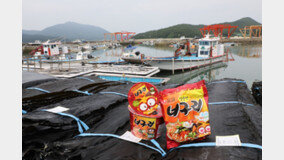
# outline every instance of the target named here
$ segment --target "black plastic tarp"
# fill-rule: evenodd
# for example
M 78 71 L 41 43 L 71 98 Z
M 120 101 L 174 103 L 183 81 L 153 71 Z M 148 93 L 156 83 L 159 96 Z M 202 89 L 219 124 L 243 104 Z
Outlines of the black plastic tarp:
M 56 101 L 50 100 L 46 100 L 50 104 L 39 104 L 31 108 L 29 112 L 23 116 L 23 159 L 125 159 L 227 159 L 261 159 L 262 152 L 258 149 L 239 147 L 209 147 L 176 149 L 169 153 L 166 149 L 165 129 L 162 131 L 163 135 L 156 140 L 168 154 L 163 158 L 160 153 L 143 146 L 130 142 L 114 138 L 106 137 L 74 137 L 79 134 L 77 122 L 71 118 L 56 114 L 47 112 L 41 110 L 52 108 L 59 106 L 70 108 L 65 113 L 71 114 L 83 121 L 91 128 L 84 133 L 107 133 L 121 135 L 127 131 L 130 131 L 129 117 L 129 113 L 127 109 L 128 102 L 126 97 L 114 94 L 101 94 L 98 92 L 116 92 L 126 94 L 133 84 L 111 82 L 112 85 L 107 85 L 97 92 L 86 86 L 94 84 L 79 85 L 81 90 L 92 92 L 94 94 L 88 96 L 83 94 Z M 245 83 L 223 82 L 225 83 L 208 83 L 207 87 L 209 95 L 209 102 L 223 102 L 232 101 L 241 102 L 254 105 L 236 104 L 227 104 L 209 105 L 209 112 L 212 134 L 202 142 L 215 142 L 215 136 L 233 135 L 239 134 L 242 143 L 262 144 L 261 124 L 261 108 L 255 101 Z M 158 86 L 159 90 L 175 87 L 179 85 L 165 85 L 163 86 Z M 34 104 L 35 97 L 25 97 L 30 99 L 29 104 Z M 153 146 L 149 141 L 142 140 L 143 143 Z M 43 92 L 43 100 L 49 97 Z M 230 81 L 233 79 L 223 79 L 219 81 Z M 30 107 L 26 104 L 25 109 Z
M 254 82 L 251 88 L 252 92 L 253 95 L 258 104 L 262 105 L 262 81 L 258 82 Z

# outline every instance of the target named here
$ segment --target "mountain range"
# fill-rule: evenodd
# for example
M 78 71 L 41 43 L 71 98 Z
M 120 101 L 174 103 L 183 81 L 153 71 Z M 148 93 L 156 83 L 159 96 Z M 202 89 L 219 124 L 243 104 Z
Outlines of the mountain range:
M 80 39 L 89 41 L 94 40 L 103 40 L 104 38 L 104 33 L 109 33 L 108 31 L 100 27 L 95 26 L 91 25 L 81 24 L 73 22 L 66 22 L 66 23 L 54 25 L 46 28 L 42 30 L 22 30 L 22 42 L 33 42 L 37 40 L 45 41 L 49 39 L 53 39 L 60 38 L 66 41 L 71 41 L 76 39 Z
M 181 36 L 190 37 L 196 37 L 194 36 L 200 37 L 202 36 L 200 31 L 198 30 L 206 25 L 202 24 L 197 25 L 187 24 L 179 24 L 173 26 L 157 30 L 147 31 L 149 32 L 140 33 L 134 36 L 135 39 L 139 39 L 156 38 L 180 38 Z M 240 34 L 240 33 L 239 29 L 244 27 L 245 26 L 256 25 L 260 25 L 262 24 L 249 17 L 246 17 L 232 22 L 228 22 L 218 23 L 219 24 L 230 24 L 234 26 L 238 26 L 233 35 L 235 35 Z M 223 31 L 224 35 L 226 35 L 226 31 L 227 30 Z
M 91 25 L 81 24 L 73 22 L 66 22 L 66 23 L 54 25 L 46 28 L 42 30 L 22 30 L 22 42 L 26 43 L 27 42 L 33 42 L 37 40 L 45 41 L 49 39 L 60 39 L 66 41 L 72 41 L 78 39 L 89 41 L 96 40 L 104 40 L 104 33 L 109 33 L 108 31 L 100 27 Z M 205 26 L 204 24 L 195 25 L 189 24 L 179 24 L 172 26 L 156 30 L 148 31 L 149 32 L 140 33 L 134 36 L 135 39 L 154 38 L 178 38 L 182 36 L 189 37 L 201 37 L 201 33 L 200 33 L 199 29 Z M 234 34 L 235 35 L 240 34 L 239 29 L 245 26 L 254 25 L 259 25 L 262 24 L 249 17 L 247 17 L 231 22 L 224 22 L 218 24 L 229 24 L 238 26 Z

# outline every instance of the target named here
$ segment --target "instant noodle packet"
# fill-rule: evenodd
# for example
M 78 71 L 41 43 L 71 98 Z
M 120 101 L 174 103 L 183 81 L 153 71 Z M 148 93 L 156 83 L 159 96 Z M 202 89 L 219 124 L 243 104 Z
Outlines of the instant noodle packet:
M 191 84 L 187 84 L 176 88 L 170 89 L 166 89 L 160 92 L 160 102 L 162 106 L 163 117 L 165 122 L 167 131 L 166 135 L 167 139 L 167 147 L 168 149 L 179 146 L 181 143 L 190 142 L 199 139 L 203 139 L 207 136 L 211 134 L 210 124 L 209 123 L 208 100 L 208 95 L 204 79 L 196 83 Z
M 161 128 L 163 127 L 162 124 L 164 123 L 161 111 L 161 108 L 158 115 L 154 116 L 144 116 L 136 114 L 135 113 L 129 105 L 128 108 L 128 109 L 130 113 L 130 119 L 131 133 L 135 136 L 144 140 L 149 140 L 158 138 L 161 134 Z
M 160 106 L 159 99 L 159 93 L 155 86 L 149 83 L 144 82 L 140 82 L 133 85 L 128 94 L 128 98 L 129 104 L 128 109 L 130 113 L 130 119 L 131 133 L 137 137 L 145 140 L 149 140 L 157 138 L 160 136 L 161 128 L 163 123 L 164 123 L 162 115 L 162 110 Z
M 145 82 L 139 82 L 141 83 L 137 83 L 134 85 L 132 87 L 129 91 L 128 96 L 128 100 L 129 104 L 135 113 L 146 116 L 153 115 L 157 115 L 157 109 L 159 105 L 159 93 L 156 87 L 149 83 Z

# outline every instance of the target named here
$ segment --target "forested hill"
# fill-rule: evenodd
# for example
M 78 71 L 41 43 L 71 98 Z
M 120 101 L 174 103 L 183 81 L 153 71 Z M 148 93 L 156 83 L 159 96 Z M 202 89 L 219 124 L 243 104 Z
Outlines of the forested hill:
M 204 27 L 205 25 L 200 24 L 202 25 L 183 24 L 180 24 L 158 30 L 154 30 L 143 33 L 140 33 L 134 36 L 135 39 L 139 39 L 156 38 L 180 38 L 181 36 L 190 37 L 196 37 L 194 36 L 200 37 L 202 36 L 199 30 L 199 29 Z M 239 28 L 241 28 L 245 26 L 256 25 L 261 25 L 260 23 L 249 17 L 246 17 L 232 22 L 228 22 L 218 23 L 221 24 L 230 24 L 234 26 L 238 26 L 238 27 L 234 33 L 234 35 L 235 35 L 239 33 Z

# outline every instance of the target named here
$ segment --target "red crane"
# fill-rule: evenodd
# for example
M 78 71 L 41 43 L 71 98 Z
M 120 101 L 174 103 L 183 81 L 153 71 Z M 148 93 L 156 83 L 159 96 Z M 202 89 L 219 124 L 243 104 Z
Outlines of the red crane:
M 109 35 L 111 35 L 111 40 L 113 40 L 113 35 L 114 37 L 116 42 L 118 40 L 118 36 L 120 36 L 120 40 L 122 43 L 122 41 L 131 39 L 136 33 L 135 32 L 131 32 L 123 31 L 121 32 L 107 33 L 104 34 L 105 39 L 106 41 L 106 36 Z
M 232 26 L 229 24 L 214 24 L 216 25 L 211 25 L 205 26 L 202 28 L 200 28 L 200 31 L 204 38 L 206 35 L 207 34 L 211 32 L 212 31 L 215 37 L 221 36 L 219 37 L 222 38 L 223 34 L 223 30 L 226 29 L 228 29 L 228 38 L 230 38 L 230 37 L 234 32 L 237 28 L 239 26 Z

